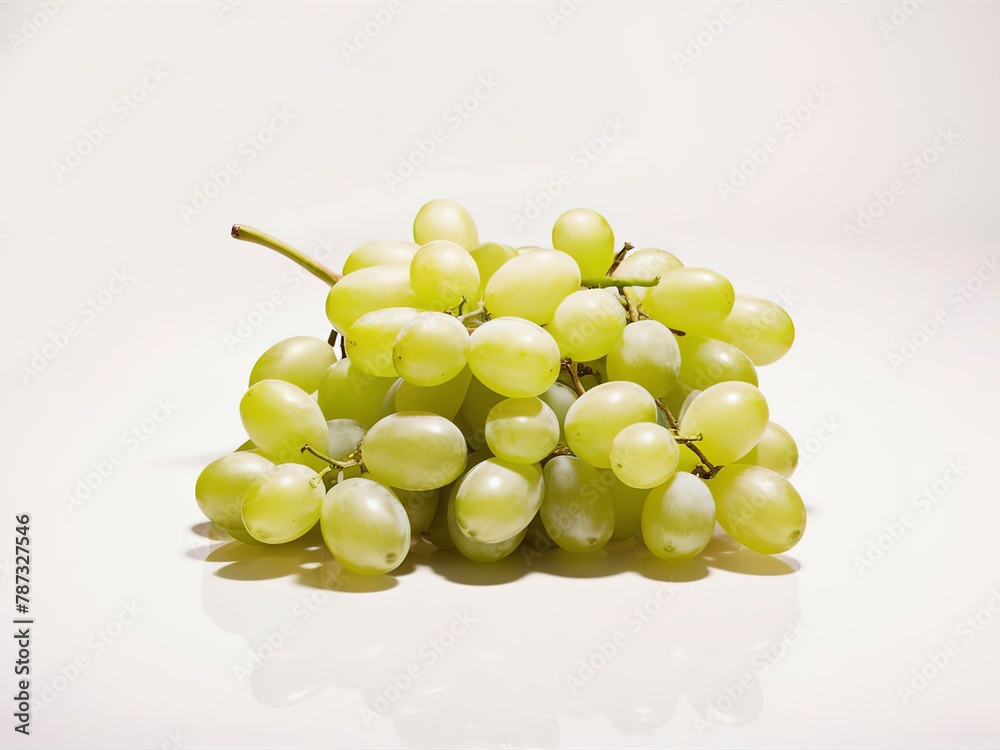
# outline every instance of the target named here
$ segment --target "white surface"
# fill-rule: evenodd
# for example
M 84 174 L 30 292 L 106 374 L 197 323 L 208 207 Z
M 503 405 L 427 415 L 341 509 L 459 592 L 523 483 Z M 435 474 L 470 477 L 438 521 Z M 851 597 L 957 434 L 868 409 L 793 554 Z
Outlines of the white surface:
M 32 513 L 35 697 L 82 653 L 88 664 L 33 721 L 28 747 L 280 747 L 508 746 L 997 747 L 996 685 L 1000 616 L 967 641 L 957 629 L 1000 589 L 995 551 L 999 518 L 995 478 L 1000 280 L 992 280 L 960 309 L 947 296 L 997 251 L 999 7 L 985 3 L 926 3 L 886 40 L 878 27 L 894 10 L 885 3 L 584 4 L 553 30 L 546 16 L 553 3 L 409 5 L 350 63 L 339 48 L 382 5 L 245 3 L 221 19 L 209 4 L 68 4 L 17 51 L 9 42 L 38 3 L 0 5 L 0 171 L 0 245 L 4 340 L 3 392 L 4 517 Z M 318 548 L 249 552 L 207 540 L 191 490 L 202 465 L 243 441 L 236 407 L 250 366 L 267 345 L 293 334 L 327 335 L 321 284 L 289 274 L 286 260 L 227 237 L 234 220 L 259 226 L 309 250 L 328 238 L 338 246 L 332 265 L 365 238 L 406 235 L 416 208 L 437 195 L 456 198 L 471 208 L 484 239 L 545 245 L 554 217 L 577 204 L 602 210 L 622 241 L 669 247 L 687 263 L 719 269 L 742 291 L 785 299 L 797 323 L 798 341 L 788 358 L 760 372 L 773 414 L 811 454 L 794 478 L 811 514 L 804 540 L 787 555 L 771 560 L 714 543 L 710 554 L 678 571 L 623 547 L 586 561 L 552 553 L 530 567 L 519 557 L 485 570 L 426 549 L 367 592 L 356 579 L 341 580 Z M 746 185 L 724 202 L 715 183 L 770 136 L 780 148 Z M 868 232 L 851 244 L 842 226 L 896 178 L 907 190 Z M 177 207 L 232 158 L 242 170 L 199 216 L 185 223 Z M 447 134 L 435 153 L 393 192 L 383 174 L 437 126 Z M 906 704 L 897 687 L 951 639 L 961 649 L 940 675 Z M 61 182 L 51 166 L 104 116 L 114 121 L 103 143 Z M 894 371 L 886 356 L 941 308 L 950 319 L 912 361 Z M 608 666 L 574 694 L 564 679 L 619 629 L 626 640 Z M 729 6 L 734 19 L 693 64 L 679 70 L 671 55 Z M 570 183 L 535 223 L 517 233 L 510 217 L 564 169 Z M 17 368 L 72 320 L 82 329 L 41 373 L 24 383 Z M 68 511 L 62 497 L 114 449 L 124 461 L 83 504 Z M 872 569 L 859 573 L 855 557 L 907 511 L 916 521 Z M 961 136 L 918 182 L 909 182 L 904 164 L 950 126 Z M 387 713 L 367 723 L 361 710 L 413 663 L 422 674 Z M 693 719 L 747 673 L 752 686 L 719 723 L 700 733 Z M 243 139 L 265 126 L 277 106 L 295 117 L 251 163 L 239 152 Z M 233 672 L 285 620 L 295 631 L 246 683 Z M 833 95 L 786 141 L 775 121 L 807 100 L 814 85 Z M 159 64 L 167 76 L 125 120 L 113 101 Z M 275 289 L 285 301 L 232 352 L 226 337 Z M 573 154 L 617 116 L 626 129 L 584 172 Z M 476 620 L 433 665 L 420 649 L 465 611 Z M 121 268 L 135 279 L 89 321 L 77 310 Z M 477 87 L 481 75 L 500 84 L 456 130 L 444 113 Z M 958 460 L 969 469 L 925 514 L 913 499 Z M 123 436 L 152 412 L 159 398 L 177 407 L 142 443 L 125 444 Z M 109 646 L 92 637 L 133 600 L 143 611 Z M 672 596 L 640 630 L 628 618 L 674 576 Z M 752 671 L 790 626 L 803 634 L 765 674 Z M 305 621 L 299 600 L 316 595 L 323 605 Z M 13 561 L 12 529 L 0 560 Z M 13 598 L 13 579 L 5 572 L 4 600 Z

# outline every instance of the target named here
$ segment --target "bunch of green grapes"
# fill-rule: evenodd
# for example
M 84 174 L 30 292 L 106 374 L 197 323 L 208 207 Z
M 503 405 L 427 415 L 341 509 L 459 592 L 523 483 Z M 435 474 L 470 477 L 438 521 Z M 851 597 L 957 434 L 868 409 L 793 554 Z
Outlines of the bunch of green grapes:
M 755 370 L 784 356 L 794 340 L 794 325 L 785 310 L 770 301 L 735 293 L 729 280 L 712 270 L 685 266 L 672 253 L 656 248 L 617 247 L 606 218 L 588 208 L 566 211 L 553 225 L 551 248 L 482 243 L 469 211 L 451 200 L 434 200 L 421 207 L 413 224 L 413 240 L 372 240 L 351 252 L 340 275 L 278 240 L 248 227 L 234 226 L 233 236 L 274 248 L 331 284 L 325 312 L 334 329 L 329 340 L 301 336 L 278 342 L 254 364 L 239 410 L 249 439 L 236 452 L 209 463 L 196 482 L 196 500 L 209 519 L 242 543 L 282 544 L 297 539 L 319 524 L 325 544 L 342 566 L 361 574 L 384 574 L 400 566 L 417 534 L 479 562 L 500 560 L 520 546 L 530 526 L 564 550 L 583 553 L 634 537 L 661 559 L 686 559 L 702 553 L 718 524 L 736 541 L 757 552 L 776 554 L 792 548 L 805 530 L 805 512 L 800 496 L 788 481 L 799 459 L 794 439 L 772 421 Z

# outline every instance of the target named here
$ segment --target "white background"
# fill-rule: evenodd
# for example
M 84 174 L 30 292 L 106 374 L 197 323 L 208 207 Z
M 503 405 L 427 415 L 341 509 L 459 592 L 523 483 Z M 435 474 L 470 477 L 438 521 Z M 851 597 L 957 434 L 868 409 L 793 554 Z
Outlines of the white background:
M 1000 514 L 995 478 L 1000 280 L 978 281 L 960 307 L 958 289 L 997 258 L 996 177 L 1000 168 L 1000 6 L 988 3 L 906 3 L 909 15 L 889 3 L 587 3 L 559 17 L 558 3 L 407 3 L 369 40 L 362 29 L 386 4 L 248 3 L 200 3 L 69 3 L 47 18 L 44 2 L 0 5 L 0 255 L 2 259 L 4 522 L 32 513 L 32 690 L 46 704 L 33 712 L 31 737 L 9 742 L 38 747 L 752 746 L 757 747 L 997 747 L 996 674 L 1000 647 L 1000 575 L 995 551 Z M 585 560 L 561 553 L 478 568 L 453 554 L 419 549 L 395 575 L 369 582 L 342 575 L 315 544 L 263 552 L 214 541 L 193 500 L 193 483 L 202 465 L 243 441 L 237 408 L 252 363 L 269 344 L 295 334 L 327 335 L 322 284 L 289 274 L 287 260 L 228 238 L 232 222 L 253 224 L 321 256 L 334 243 L 331 265 L 371 237 L 406 237 L 416 208 L 432 197 L 457 198 L 472 210 L 484 240 L 543 245 L 559 212 L 583 204 L 607 215 L 620 241 L 670 248 L 688 264 L 717 268 L 744 292 L 781 300 L 795 317 L 798 339 L 790 355 L 759 373 L 774 418 L 798 438 L 804 459 L 793 480 L 807 502 L 810 526 L 790 554 L 765 559 L 716 540 L 700 560 L 679 568 L 657 563 L 628 545 Z M 575 693 L 566 682 L 619 630 L 625 645 Z M 446 138 L 401 184 L 386 178 L 438 126 Z M 899 689 L 952 640 L 958 653 L 906 701 Z M 844 230 L 897 179 L 904 189 L 860 236 Z M 718 188 L 770 137 L 778 149 L 734 192 Z M 241 170 L 194 215 L 181 209 L 232 159 Z M 66 500 L 113 450 L 122 464 L 79 504 Z M 285 624 L 285 643 L 247 679 L 233 671 Z M 244 140 L 267 126 L 276 107 L 293 118 L 251 161 Z M 476 620 L 432 664 L 427 647 L 465 614 Z M 1 548 L 4 610 L 13 613 L 13 533 Z M 132 279 L 98 313 L 81 310 L 122 270 Z M 380 716 L 367 715 L 399 674 L 420 674 Z M 447 113 L 476 91 L 481 76 L 497 84 L 463 120 Z M 814 86 L 829 93 L 791 132 L 778 121 L 807 103 Z M 956 134 L 924 172 L 911 160 L 933 146 L 941 128 Z M 12 695 L 14 649 L 4 640 L 3 695 Z M 40 363 L 36 355 L 73 322 L 77 333 Z M 78 145 L 104 117 L 111 125 L 96 149 Z M 914 521 L 897 539 L 880 536 L 908 512 Z M 266 318 L 252 312 L 276 290 L 282 300 Z M 162 423 L 146 422 L 160 399 L 173 405 Z M 515 217 L 540 201 L 545 207 L 524 227 Z M 146 80 L 134 110 L 118 99 Z M 946 319 L 930 337 L 920 327 L 941 311 Z M 544 191 L 565 169 L 569 176 L 554 199 Z M 934 504 L 915 500 L 928 487 Z

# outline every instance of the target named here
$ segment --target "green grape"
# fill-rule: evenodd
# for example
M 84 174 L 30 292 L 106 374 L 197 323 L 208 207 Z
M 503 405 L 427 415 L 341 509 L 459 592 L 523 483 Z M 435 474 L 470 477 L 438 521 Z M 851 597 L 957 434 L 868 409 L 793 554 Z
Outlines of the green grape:
M 401 330 L 420 313 L 417 309 L 405 307 L 391 307 L 370 312 L 359 318 L 350 328 L 346 336 L 345 348 L 348 357 L 356 367 L 367 374 L 379 377 L 396 377 L 397 373 L 394 363 L 393 350 L 394 344 Z
M 653 248 L 643 248 L 629 252 L 625 258 L 618 266 L 612 276 L 616 278 L 640 279 L 649 280 L 661 277 L 670 271 L 683 267 L 683 263 L 672 254 L 664 250 Z M 631 287 L 640 302 L 644 301 L 651 287 Z
M 539 462 L 558 446 L 560 432 L 558 419 L 552 409 L 537 397 L 515 399 L 505 399 L 492 408 L 487 418 L 485 428 L 485 439 L 490 449 L 498 458 L 515 463 L 532 464 Z
M 237 448 L 235 452 L 244 452 L 256 450 L 257 448 L 253 441 L 248 439 Z
M 464 325 L 457 319 L 447 314 L 436 312 L 425 312 L 415 316 L 399 333 L 391 350 L 396 372 L 407 382 L 417 386 L 429 387 L 439 385 L 455 378 L 466 366 L 468 358 L 469 334 Z
M 247 452 L 237 452 L 217 459 L 206 466 L 197 479 L 195 490 L 196 500 L 201 510 L 212 522 L 225 529 L 244 530 L 241 514 L 242 500 L 248 488 L 259 478 L 274 468 L 274 463 L 261 456 Z
M 426 535 L 430 542 L 438 549 L 444 550 L 455 549 L 455 544 L 450 533 L 448 521 L 450 503 L 449 498 L 454 485 L 450 484 L 438 489 L 439 497 L 433 518 L 427 530 Z
M 666 482 L 676 469 L 679 458 L 678 444 L 669 430 L 655 423 L 637 423 L 624 428 L 612 441 L 610 457 L 612 470 L 621 481 L 632 488 L 651 489 Z
M 525 561 L 530 565 L 533 558 L 538 557 L 546 551 L 554 548 L 557 546 L 552 540 L 545 529 L 540 513 L 537 513 L 528 526 L 524 537 L 521 544 Z
M 375 575 L 387 573 L 398 567 L 408 553 L 411 539 L 410 523 L 404 507 L 390 489 L 380 483 L 364 478 L 351 478 L 339 483 L 328 491 L 322 501 L 320 523 L 324 542 L 331 553 L 344 567 L 358 574 Z
M 385 378 L 369 375 L 361 370 L 348 359 L 344 358 L 324 373 L 318 388 L 317 401 L 327 419 L 354 419 L 367 429 L 377 421 L 381 405 L 387 393 L 395 382 L 395 378 Z
M 798 465 L 799 453 L 795 440 L 789 432 L 775 422 L 768 422 L 764 435 L 752 449 L 733 463 L 744 465 L 756 465 L 772 470 L 787 479 L 791 477 Z
M 690 333 L 677 339 L 681 357 L 679 377 L 696 388 L 703 390 L 714 384 L 729 381 L 741 381 L 757 386 L 758 382 L 757 372 L 749 358 L 736 347 L 719 340 L 707 338 Z
M 251 371 L 249 386 L 268 378 L 281 380 L 294 384 L 308 393 L 316 392 L 320 380 L 325 371 L 337 361 L 335 350 L 326 342 L 317 338 L 306 336 L 298 336 L 281 341 L 268 349 L 257 361 Z
M 794 342 L 795 332 L 792 319 L 782 307 L 771 301 L 743 294 L 736 294 L 732 310 L 727 317 L 720 321 L 697 329 L 698 333 L 730 343 L 744 352 L 754 365 L 761 366 L 773 363 L 786 354 Z
M 509 539 L 494 543 L 490 543 L 479 540 L 470 539 L 463 533 L 457 522 L 455 497 L 457 493 L 458 484 L 457 481 L 446 504 L 445 502 L 447 529 L 453 545 L 462 555 L 476 562 L 494 562 L 508 556 L 516 549 L 523 539 L 528 528 L 526 527 Z
M 472 217 L 463 205 L 449 199 L 434 199 L 422 206 L 415 218 L 413 226 L 414 239 L 419 245 L 438 240 L 446 240 L 457 244 L 470 251 L 479 245 L 478 231 Z
M 746 453 L 762 438 L 768 423 L 768 406 L 762 393 L 754 386 L 737 380 L 714 385 L 703 391 L 691 401 L 679 423 L 681 434 L 691 436 L 700 434 L 704 437 L 696 445 L 714 465 L 727 465 Z M 698 464 L 691 451 L 685 451 L 678 466 L 678 471 L 686 471 Z
M 303 453 L 301 449 L 307 444 L 320 451 L 327 447 L 328 435 L 326 420 L 320 407 L 306 392 L 290 383 L 278 380 L 263 380 L 250 387 L 242 398 L 240 405 L 240 415 L 248 435 L 263 452 L 266 457 L 278 463 L 299 463 L 318 469 L 326 467 L 326 463 L 308 453 Z
M 613 438 L 627 426 L 642 422 L 656 423 L 657 408 L 653 399 L 645 389 L 633 383 L 622 381 L 613 381 L 595 387 L 580 396 L 568 410 L 565 421 L 566 439 L 571 450 L 584 461 L 597 468 L 611 468 L 611 449 Z
M 800 495 L 784 477 L 768 469 L 758 466 L 732 465 L 723 469 L 708 484 L 714 498 L 718 522 L 734 540 L 755 551 L 767 554 L 777 554 L 788 550 L 798 542 L 805 528 L 806 512 Z
M 428 531 L 438 507 L 441 489 L 415 491 L 396 488 L 391 488 L 403 506 L 409 520 L 411 536 Z
M 464 301 L 466 309 L 473 309 L 477 301 L 480 282 L 478 267 L 468 251 L 456 243 L 438 239 L 423 245 L 414 256 L 410 268 L 410 285 L 428 310 L 446 310 L 459 307 Z
M 716 510 L 712 492 L 702 479 L 687 473 L 679 473 L 650 491 L 642 509 L 641 520 L 642 537 L 646 545 L 655 556 L 664 559 L 686 559 L 700 554 L 711 540 L 715 526 Z
M 547 533 L 558 546 L 570 552 L 587 552 L 599 549 L 607 543 L 614 531 L 615 510 L 609 490 L 596 468 L 577 458 L 570 456 L 556 456 L 546 464 L 543 472 L 544 496 L 540 511 L 541 518 Z
M 701 393 L 701 390 L 682 380 L 678 379 L 673 388 L 660 400 L 677 420 L 681 419 L 692 397 Z
M 380 309 L 405 307 L 424 309 L 423 304 L 410 286 L 409 268 L 405 266 L 390 265 L 365 268 L 345 276 L 332 287 L 328 295 L 326 305 L 327 317 L 338 332 L 346 335 L 353 323 L 366 314 Z
M 351 455 L 355 452 L 363 439 L 366 431 L 363 425 L 355 420 L 347 419 L 327 420 L 328 434 L 328 446 L 326 452 L 327 456 L 339 461 L 347 461 Z M 343 470 L 346 477 L 360 476 L 361 472 L 361 466 L 352 466 Z
M 580 288 L 581 278 L 579 267 L 570 255 L 551 249 L 538 249 L 512 259 L 496 270 L 485 289 L 484 306 L 494 318 L 509 316 L 523 318 L 539 325 L 545 325 L 551 321 L 556 309 L 562 300 Z
M 558 382 L 544 392 L 537 397 L 551 408 L 557 418 L 559 426 L 559 442 L 565 443 L 565 418 L 568 411 L 577 398 L 577 394 L 573 388 Z
M 467 366 L 449 381 L 430 387 L 417 386 L 401 380 L 394 394 L 394 412 L 409 411 L 422 411 L 440 415 L 452 421 L 457 415 L 466 396 L 472 380 L 471 372 Z
M 482 300 L 485 295 L 486 286 L 496 271 L 507 262 L 518 256 L 518 252 L 511 247 L 491 242 L 480 245 L 471 251 L 471 255 L 477 266 L 480 277 L 480 285 L 476 301 Z
M 392 265 L 409 267 L 411 261 L 419 246 L 416 243 L 404 240 L 375 239 L 364 242 L 352 251 L 347 258 L 343 267 L 343 273 L 347 275 L 362 269 L 377 266 Z
M 605 356 L 620 339 L 626 326 L 626 316 L 625 311 L 615 295 L 603 289 L 589 289 L 574 292 L 561 301 L 546 329 L 558 344 L 561 356 L 578 361 L 594 360 Z
M 557 379 L 561 365 L 558 345 L 546 331 L 539 326 L 524 320 L 513 318 L 493 318 L 471 333 L 468 358 L 470 367 L 475 377 L 490 389 L 507 397 L 518 398 L 538 395 L 548 389 Z
M 247 490 L 242 502 L 242 516 L 244 525 L 249 534 L 259 541 L 269 544 L 282 544 L 301 537 L 313 527 L 319 519 L 325 490 L 322 478 L 311 468 L 295 463 L 286 463 L 278 465 L 255 481 Z
M 640 523 L 643 506 L 648 495 L 649 490 L 630 487 L 619 480 L 612 470 L 604 469 L 597 469 L 603 484 L 607 487 L 613 503 L 615 518 L 614 531 L 609 541 L 614 542 L 621 541 L 635 536 L 640 528 Z
M 684 267 L 667 272 L 661 276 L 658 284 L 650 289 L 643 302 L 644 309 L 652 318 L 672 328 L 684 331 L 723 320 L 732 310 L 734 302 L 734 290 L 728 279 L 709 269 Z
M 665 397 L 675 385 L 682 365 L 682 359 L 677 339 L 671 331 L 660 323 L 652 320 L 642 320 L 627 325 L 620 339 L 615 343 L 607 354 L 606 365 L 609 379 L 615 381 L 628 381 L 640 385 L 656 398 Z
M 466 469 L 467 447 L 462 432 L 444 417 L 425 412 L 400 412 L 384 418 L 369 429 L 361 445 L 363 461 L 373 478 L 389 486 L 412 490 L 422 490 L 439 488 L 455 480 Z
M 485 425 L 489 412 L 494 406 L 502 401 L 505 397 L 491 390 L 476 378 L 473 377 L 464 400 L 460 409 L 460 415 L 466 422 L 469 428 L 470 446 L 477 447 L 485 447 Z
M 593 210 L 584 208 L 577 208 L 566 212 L 557 219 L 552 230 L 553 247 L 572 256 L 578 264 L 583 278 L 596 278 L 605 276 L 614 259 L 615 251 L 613 231 L 605 218 Z
M 454 484 L 454 513 L 457 525 L 468 539 L 491 544 L 504 542 L 525 529 L 541 505 L 543 494 L 542 471 L 537 464 L 520 464 L 508 462 L 498 458 L 489 458 L 469 470 Z

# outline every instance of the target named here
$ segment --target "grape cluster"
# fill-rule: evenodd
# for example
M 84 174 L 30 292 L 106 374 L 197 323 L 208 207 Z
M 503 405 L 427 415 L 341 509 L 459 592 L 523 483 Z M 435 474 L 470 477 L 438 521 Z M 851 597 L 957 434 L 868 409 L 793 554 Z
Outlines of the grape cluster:
M 786 353 L 794 340 L 793 322 L 781 307 L 763 299 L 735 293 L 729 280 L 712 270 L 685 266 L 670 251 L 617 245 L 606 218 L 587 208 L 562 214 L 552 229 L 552 248 L 481 244 L 471 215 L 453 200 L 434 200 L 421 207 L 413 224 L 414 241 L 371 240 L 353 250 L 339 275 L 257 229 L 235 226 L 233 236 L 277 249 L 332 285 L 325 309 L 334 330 L 329 341 L 308 337 L 287 338 L 264 353 L 253 368 L 239 411 L 250 441 L 206 467 L 197 480 L 196 497 L 207 518 L 244 543 L 282 544 L 300 537 L 319 523 L 326 546 L 342 566 L 361 574 L 387 574 L 403 561 L 415 535 L 423 534 L 438 548 L 454 548 L 473 561 L 499 561 L 523 543 L 556 545 L 571 552 L 587 552 L 636 536 L 660 559 L 687 559 L 702 552 L 718 523 L 737 542 L 760 553 L 779 554 L 795 545 L 804 531 L 806 510 L 788 479 L 798 463 L 797 447 L 789 433 L 769 419 L 769 408 L 758 386 L 756 366 L 771 364 Z

